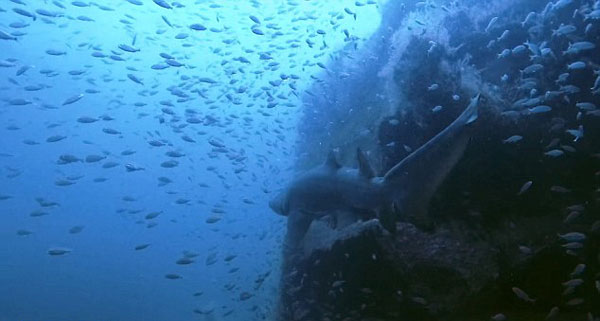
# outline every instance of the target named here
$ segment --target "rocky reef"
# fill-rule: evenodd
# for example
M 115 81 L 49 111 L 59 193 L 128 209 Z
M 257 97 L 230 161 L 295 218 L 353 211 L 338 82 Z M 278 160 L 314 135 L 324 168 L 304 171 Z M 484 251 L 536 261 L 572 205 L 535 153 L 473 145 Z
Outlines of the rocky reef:
M 594 298 L 598 295 L 592 286 L 578 290 L 578 295 L 590 299 L 588 303 L 575 306 L 554 304 L 564 300 L 564 288 L 558 280 L 564 279 L 580 261 L 577 257 L 566 254 L 560 244 L 551 244 L 527 255 L 514 255 L 480 240 L 465 239 L 448 230 L 440 229 L 434 233 L 423 232 L 410 223 L 399 223 L 396 234 L 389 234 L 376 219 L 364 222 L 357 222 L 338 230 L 331 230 L 322 222 L 313 225 L 308 234 L 303 254 L 289 259 L 284 266 L 285 273 L 282 279 L 281 307 L 280 316 L 282 320 L 484 320 L 501 315 L 516 320 L 543 320 L 555 306 L 560 306 L 560 320 L 585 320 L 588 313 L 597 314 Z M 529 302 L 521 299 L 514 293 L 515 283 L 537 296 Z
M 364 149 L 381 174 L 433 137 L 457 116 L 475 92 L 485 97 L 477 126 L 465 154 L 435 195 L 428 209 L 435 222 L 431 229 L 422 230 L 401 217 L 394 235 L 382 228 L 377 220 L 351 221 L 332 230 L 325 222 L 314 221 L 305 239 L 303 252 L 284 258 L 281 285 L 280 318 L 284 320 L 596 320 L 600 315 L 600 139 L 600 94 L 597 77 L 600 66 L 600 4 L 592 1 L 561 0 L 549 3 L 542 1 L 467 2 L 438 6 L 430 2 L 405 5 L 391 0 L 382 10 L 382 26 L 364 46 L 350 53 L 351 44 L 304 99 L 307 104 L 299 151 L 298 168 L 310 167 L 331 147 L 348 165 L 356 147 Z M 590 49 L 573 50 L 573 44 L 584 42 Z

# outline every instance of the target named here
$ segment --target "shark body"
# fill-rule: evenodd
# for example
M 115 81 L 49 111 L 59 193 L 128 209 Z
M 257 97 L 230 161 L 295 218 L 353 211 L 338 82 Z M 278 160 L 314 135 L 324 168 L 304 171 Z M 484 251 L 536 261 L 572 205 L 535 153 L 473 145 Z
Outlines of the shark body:
M 461 157 L 469 140 L 468 125 L 477 120 L 479 95 L 476 95 L 467 107 L 451 124 L 422 146 L 394 166 L 383 176 L 376 176 L 363 153 L 357 149 L 358 169 L 341 166 L 336 160 L 332 151 L 329 155 L 327 161 L 322 165 L 308 171 L 293 180 L 283 191 L 270 201 L 269 205 L 274 212 L 288 217 L 287 232 L 284 249 L 293 250 L 299 246 L 312 221 L 336 211 L 345 211 L 375 214 L 387 230 L 394 230 L 398 214 L 410 219 L 416 224 L 426 224 L 429 220 L 427 213 L 427 207 L 432 196 L 444 179 Z

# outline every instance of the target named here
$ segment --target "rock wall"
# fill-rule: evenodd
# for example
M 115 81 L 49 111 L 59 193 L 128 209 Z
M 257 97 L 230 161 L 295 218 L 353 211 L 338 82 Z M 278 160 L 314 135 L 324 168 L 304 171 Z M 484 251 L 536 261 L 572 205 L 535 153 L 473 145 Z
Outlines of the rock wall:
M 484 98 L 478 124 L 466 153 L 436 194 L 428 209 L 436 222 L 432 230 L 422 231 L 402 219 L 394 236 L 382 230 L 377 221 L 357 222 L 332 231 L 322 222 L 314 223 L 306 238 L 304 253 L 287 259 L 283 269 L 281 307 L 282 320 L 506 320 L 541 320 L 545 318 L 560 320 L 593 320 L 600 315 L 600 202 L 600 118 L 596 109 L 578 107 L 577 103 L 590 102 L 600 107 L 599 91 L 593 91 L 600 67 L 600 22 L 593 15 L 600 5 L 591 1 L 560 1 L 550 4 L 542 1 L 466 2 L 459 6 L 424 8 L 418 5 L 404 6 L 393 0 L 383 11 L 383 26 L 355 56 L 362 59 L 335 61 L 328 73 L 308 94 L 298 168 L 304 168 L 321 161 L 329 148 L 336 148 L 344 163 L 351 164 L 355 147 L 371 152 L 369 156 L 381 174 L 433 137 L 460 113 L 473 93 L 480 92 Z M 572 43 L 586 41 L 596 45 L 593 49 L 565 55 Z M 574 34 L 556 36 L 561 24 L 575 26 Z M 574 241 L 556 236 L 579 232 L 586 239 Z M 570 69 L 566 66 L 579 60 L 587 65 L 582 69 Z M 534 64 L 542 65 L 541 71 L 531 73 L 525 69 Z M 499 17 L 494 27 L 485 31 L 492 17 Z M 537 113 L 537 106 L 550 106 L 550 111 Z M 577 128 L 583 128 L 584 137 L 576 138 Z M 568 81 L 559 81 L 561 74 L 568 72 Z M 524 55 L 517 46 L 525 46 Z M 502 57 L 504 48 L 511 52 Z M 342 81 L 338 75 L 348 73 Z M 526 18 L 533 11 L 533 19 Z

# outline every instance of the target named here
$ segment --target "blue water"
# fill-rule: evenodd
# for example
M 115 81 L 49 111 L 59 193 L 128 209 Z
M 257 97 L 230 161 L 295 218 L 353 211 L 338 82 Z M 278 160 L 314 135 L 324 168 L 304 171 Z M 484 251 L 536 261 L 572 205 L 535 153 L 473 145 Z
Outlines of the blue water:
M 379 24 L 378 4 L 358 6 L 346 1 L 193 1 L 169 2 L 170 10 L 150 0 L 75 1 L 3 0 L 0 4 L 0 31 L 10 39 L 0 40 L 0 176 L 0 320 L 261 320 L 273 318 L 277 300 L 281 242 L 286 219 L 273 215 L 266 205 L 272 191 L 280 188 L 291 174 L 295 158 L 296 127 L 303 112 L 299 97 L 328 62 L 331 54 L 345 45 L 344 29 L 358 39 L 366 39 Z M 177 264 L 187 250 L 189 264 Z M 206 30 L 192 30 L 191 24 L 201 24 Z M 160 53 L 171 55 L 169 63 Z M 161 63 L 166 69 L 151 68 Z M 165 154 L 176 150 L 175 158 Z M 343 10 L 350 7 L 355 16 Z
M 99 0 L 94 2 L 62 0 L 0 0 L 0 321 L 33 320 L 362 320 L 417 320 L 598 320 L 600 285 L 600 0 L 385 1 L 381 0 Z M 321 182 L 354 182 L 343 186 L 293 181 L 303 172 L 321 164 L 331 155 Z M 274 212 L 314 223 L 297 235 L 293 245 L 283 249 L 287 231 L 299 226 Z M 460 121 L 439 140 L 432 140 L 461 114 L 473 97 L 480 97 L 467 122 Z M 378 187 L 369 200 L 361 187 L 387 183 L 384 196 Z M 364 238 L 371 254 L 355 248 L 354 236 Z M 363 235 L 365 226 L 380 231 L 382 235 Z M 357 167 L 357 148 L 362 171 L 345 170 Z M 308 247 L 325 249 L 299 255 Z M 408 253 L 393 252 L 413 244 Z M 412 154 L 414 162 L 400 163 Z M 397 262 L 403 257 L 419 262 Z

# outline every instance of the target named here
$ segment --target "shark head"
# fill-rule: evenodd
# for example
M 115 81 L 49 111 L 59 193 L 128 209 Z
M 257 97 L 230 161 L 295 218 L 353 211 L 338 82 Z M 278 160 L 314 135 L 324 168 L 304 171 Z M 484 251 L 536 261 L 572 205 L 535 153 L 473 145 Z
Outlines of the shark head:
M 287 199 L 287 193 L 284 189 L 284 191 L 279 192 L 279 194 L 269 202 L 269 207 L 276 213 L 283 216 L 287 216 L 289 211 L 289 209 Z

